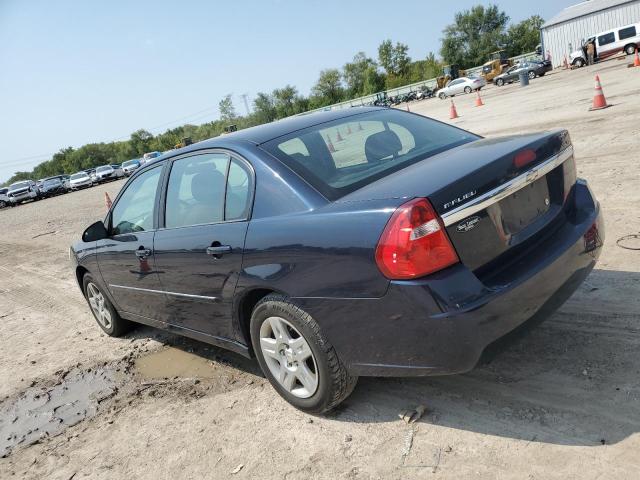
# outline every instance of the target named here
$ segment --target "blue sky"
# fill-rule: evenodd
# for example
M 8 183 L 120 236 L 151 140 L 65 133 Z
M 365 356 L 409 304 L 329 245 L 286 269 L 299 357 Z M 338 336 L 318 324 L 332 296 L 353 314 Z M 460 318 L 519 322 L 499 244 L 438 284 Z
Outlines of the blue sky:
M 496 3 L 516 22 L 536 13 L 547 19 L 576 0 L 539 0 L 535 2 L 484 2 L 461 0 L 454 2 L 396 1 L 272 0 L 182 1 L 140 0 L 134 1 L 0 0 L 0 130 L 3 140 L 0 144 L 0 182 L 17 170 L 29 170 L 62 147 L 127 138 L 135 129 L 146 128 L 155 134 L 188 121 L 197 124 L 216 119 L 219 99 L 231 92 L 238 112 L 246 112 L 240 94 L 250 95 L 291 84 L 307 95 L 322 68 L 340 67 L 361 50 L 375 58 L 379 43 L 387 38 L 409 44 L 412 59 L 424 58 L 429 51 L 438 52 L 442 29 L 453 20 L 454 13 L 479 3 Z

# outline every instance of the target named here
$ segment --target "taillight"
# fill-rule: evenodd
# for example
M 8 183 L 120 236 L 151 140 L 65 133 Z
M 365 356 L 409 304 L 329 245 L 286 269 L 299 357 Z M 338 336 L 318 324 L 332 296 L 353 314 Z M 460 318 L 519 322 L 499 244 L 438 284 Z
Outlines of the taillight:
M 534 150 L 530 149 L 526 149 L 517 153 L 514 158 L 513 162 L 515 167 L 519 169 L 531 163 L 536 160 L 536 154 Z
M 396 210 L 387 224 L 383 232 L 376 249 L 376 261 L 379 268 L 386 277 L 392 279 L 408 279 L 420 277 L 440 270 L 458 262 L 458 257 L 447 235 L 442 222 L 427 199 L 423 198 L 418 198 L 405 203 Z

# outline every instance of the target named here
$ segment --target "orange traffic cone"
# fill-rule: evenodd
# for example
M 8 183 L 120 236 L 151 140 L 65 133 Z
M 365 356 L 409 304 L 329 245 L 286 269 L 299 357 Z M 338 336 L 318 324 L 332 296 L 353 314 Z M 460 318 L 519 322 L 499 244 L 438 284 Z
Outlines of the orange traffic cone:
M 335 153 L 336 151 L 336 150 L 329 136 L 327 138 L 327 142 L 328 148 L 331 153 Z
M 477 93 L 477 97 L 475 101 L 475 106 L 477 107 L 484 106 L 484 104 L 482 100 L 480 95 L 480 91 L 478 89 Z
M 634 63 L 634 67 L 640 67 L 640 59 L 638 51 L 638 49 L 636 49 L 635 54 Z
M 112 205 L 112 201 L 109 196 L 107 192 L 104 193 L 105 197 L 105 205 L 108 212 L 110 210 Z
M 337 132 L 337 141 L 339 142 L 343 141 L 343 138 L 340 133 L 338 129 Z
M 593 106 L 588 110 L 592 111 L 606 108 L 609 106 L 604 95 L 602 87 L 600 81 L 599 75 L 596 75 L 595 80 L 595 92 L 593 100 Z
M 454 100 L 451 100 L 450 115 L 450 119 L 455 119 L 459 117 L 457 113 L 455 105 L 453 101 Z

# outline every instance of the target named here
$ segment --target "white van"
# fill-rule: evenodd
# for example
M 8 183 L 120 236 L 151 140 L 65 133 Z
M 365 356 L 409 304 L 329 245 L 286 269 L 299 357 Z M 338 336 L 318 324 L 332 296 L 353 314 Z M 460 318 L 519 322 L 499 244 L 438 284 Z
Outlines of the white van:
M 633 55 L 640 46 L 640 23 L 638 23 L 609 30 L 602 32 L 583 41 L 582 48 L 571 53 L 570 57 L 570 61 L 573 66 L 580 67 L 584 66 L 587 62 L 586 46 L 590 43 L 594 43 L 595 49 L 595 60 L 600 61 L 619 53 L 624 52 L 629 55 Z

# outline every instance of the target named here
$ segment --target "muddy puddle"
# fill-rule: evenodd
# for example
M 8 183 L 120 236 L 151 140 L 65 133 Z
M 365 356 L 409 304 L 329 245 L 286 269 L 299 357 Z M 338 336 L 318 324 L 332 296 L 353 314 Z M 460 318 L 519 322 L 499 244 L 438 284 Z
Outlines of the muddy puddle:
M 168 347 L 137 359 L 135 363 L 135 369 L 138 374 L 147 379 L 195 378 L 207 379 L 213 379 L 220 375 L 219 371 L 215 368 L 216 364 L 207 358 L 178 348 Z
M 70 371 L 60 383 L 52 387 L 30 387 L 16 398 L 7 400 L 4 405 L 0 405 L 0 457 L 8 456 L 16 446 L 33 444 L 47 437 L 57 436 L 67 428 L 95 415 L 100 402 L 114 395 L 117 391 L 115 371 L 100 368 L 83 371 Z

